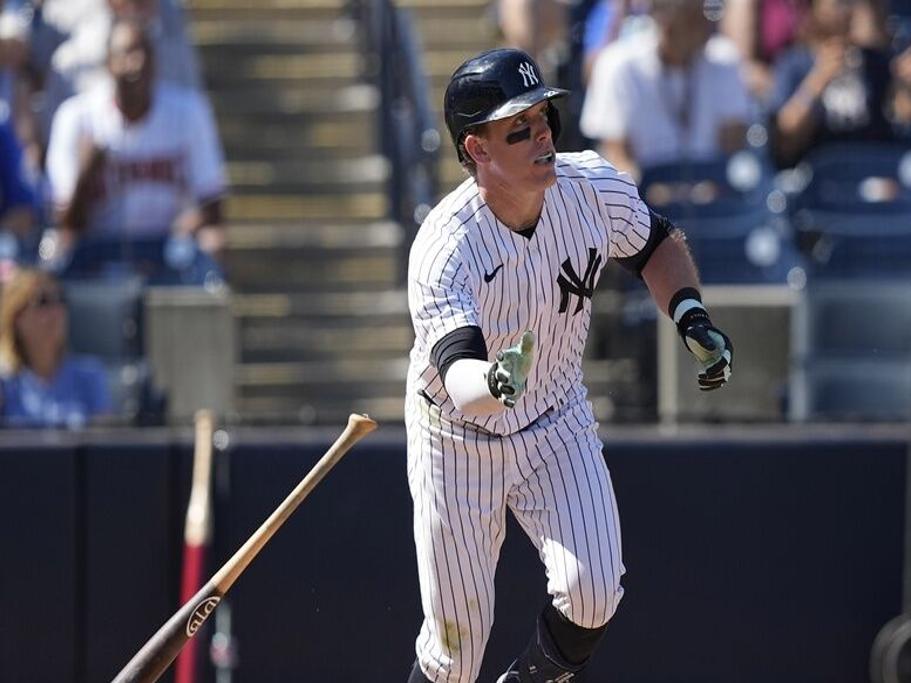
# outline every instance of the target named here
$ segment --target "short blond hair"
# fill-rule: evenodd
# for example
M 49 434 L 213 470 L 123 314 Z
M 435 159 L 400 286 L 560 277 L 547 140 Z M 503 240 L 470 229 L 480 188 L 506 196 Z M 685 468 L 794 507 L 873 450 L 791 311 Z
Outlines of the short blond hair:
M 48 273 L 35 269 L 23 268 L 18 270 L 11 280 L 4 285 L 0 297 L 0 370 L 9 373 L 18 372 L 25 364 L 25 355 L 22 343 L 16 332 L 16 320 L 23 310 L 29 305 L 41 288 L 47 285 L 59 286 L 56 279 Z

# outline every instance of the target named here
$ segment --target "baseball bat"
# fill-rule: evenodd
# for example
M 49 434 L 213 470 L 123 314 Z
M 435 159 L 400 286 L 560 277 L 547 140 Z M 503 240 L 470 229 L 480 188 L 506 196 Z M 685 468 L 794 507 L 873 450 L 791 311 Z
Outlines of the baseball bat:
M 304 478 L 266 520 L 196 594 L 179 609 L 147 642 L 114 679 L 112 683 L 154 683 L 168 667 L 188 640 L 192 638 L 236 580 L 264 546 L 312 490 L 347 452 L 361 439 L 376 428 L 377 424 L 367 416 L 352 414 L 344 431 Z
M 211 535 L 211 501 L 212 442 L 214 421 L 211 411 L 201 410 L 195 414 L 195 442 L 191 491 L 186 514 L 180 604 L 188 602 L 202 586 L 204 580 L 205 562 Z M 175 664 L 175 683 L 194 683 L 197 674 L 200 645 L 198 639 L 191 639 L 180 653 Z

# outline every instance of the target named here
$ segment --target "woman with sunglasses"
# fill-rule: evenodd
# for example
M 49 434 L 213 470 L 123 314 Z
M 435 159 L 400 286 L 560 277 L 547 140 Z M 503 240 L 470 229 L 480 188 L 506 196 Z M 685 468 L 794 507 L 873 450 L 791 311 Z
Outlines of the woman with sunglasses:
M 62 289 L 55 279 L 47 273 L 30 269 L 21 269 L 4 285 L 0 302 L 0 419 L 5 426 L 26 427 L 57 427 L 80 428 L 95 418 L 111 413 L 111 401 L 103 365 L 96 359 L 67 353 L 67 309 Z

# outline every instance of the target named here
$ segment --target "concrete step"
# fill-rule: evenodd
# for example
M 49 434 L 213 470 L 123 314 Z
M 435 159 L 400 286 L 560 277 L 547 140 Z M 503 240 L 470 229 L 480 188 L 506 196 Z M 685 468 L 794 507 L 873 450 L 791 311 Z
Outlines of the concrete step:
M 325 220 L 349 222 L 384 220 L 388 214 L 388 198 L 381 192 L 350 193 L 352 194 L 302 196 L 261 193 L 229 196 L 227 202 L 227 216 L 229 221 L 254 222 L 285 221 L 306 221 Z
M 311 316 L 325 319 L 336 318 L 340 321 L 346 321 L 350 324 L 356 324 L 365 317 L 386 316 L 397 318 L 408 316 L 407 291 L 399 288 L 390 288 L 347 292 L 323 292 L 318 298 L 305 293 L 275 292 L 251 293 L 234 293 L 232 297 L 232 307 L 234 318 L 283 318 L 289 316 Z
M 233 57 L 225 58 L 223 63 L 216 55 L 210 56 L 210 61 L 204 68 L 208 87 L 217 88 L 225 84 L 252 81 L 282 87 L 295 84 L 328 83 L 342 85 L 356 82 L 362 77 L 365 68 L 362 55 L 353 50 L 339 53 L 283 54 L 254 54 L 240 53 Z M 208 55 L 203 54 L 204 65 Z
M 403 353 L 403 358 L 393 362 L 378 363 L 370 359 L 343 359 L 281 363 L 240 363 L 235 376 L 237 385 L 244 388 L 265 387 L 274 387 L 285 395 L 297 395 L 310 388 L 319 388 L 347 384 L 374 384 L 387 390 L 389 385 L 404 386 L 408 362 Z M 371 395 L 384 395 L 380 392 Z
M 357 326 L 337 319 L 328 321 L 311 318 L 288 318 L 279 320 L 251 319 L 242 323 L 239 332 L 242 362 L 289 361 L 341 358 L 376 359 L 400 359 L 413 344 L 413 334 L 412 327 L 407 317 L 392 320 L 362 320 Z
M 227 162 L 228 175 L 233 193 L 250 193 L 266 191 L 276 193 L 302 193 L 347 194 L 353 192 L 382 192 L 389 177 L 390 168 L 386 159 L 378 155 L 353 159 L 328 159 L 324 161 L 296 160 L 237 160 Z
M 217 18 L 207 19 L 197 18 L 189 23 L 189 31 L 195 45 L 204 54 L 209 50 L 224 48 L 240 51 L 259 51 L 264 53 L 283 50 L 297 52 L 308 52 L 316 50 L 332 51 L 340 45 L 349 46 L 356 40 L 357 25 L 349 16 L 327 17 L 311 17 L 304 19 L 283 19 L 278 21 L 261 15 L 255 18 Z
M 396 5 L 401 8 L 407 9 L 416 16 L 448 16 L 452 15 L 471 16 L 477 16 L 484 15 L 490 4 L 489 0 L 397 0 Z
M 261 21 L 266 20 L 283 21 L 327 20 L 348 16 L 348 0 L 259 0 L 253 3 L 246 0 L 185 0 L 184 5 L 187 16 L 190 21 Z
M 274 10 L 285 9 L 318 9 L 327 7 L 342 8 L 347 7 L 347 0 L 257 0 L 254 7 L 262 13 L 267 13 Z M 233 9 L 243 9 L 250 8 L 251 4 L 248 0 L 184 0 L 184 6 L 188 11 L 205 10 L 219 11 Z
M 496 28 L 487 15 L 471 13 L 467 14 L 460 10 L 461 15 L 445 16 L 418 13 L 413 15 L 415 28 L 424 49 L 452 48 L 459 48 L 477 52 L 493 46 L 498 40 Z
M 324 292 L 339 291 L 355 291 L 367 289 L 388 289 L 396 286 L 400 278 L 399 260 L 395 253 L 381 253 L 366 255 L 359 251 L 355 253 L 338 253 L 334 250 L 330 259 L 326 251 L 312 250 L 309 254 L 302 250 L 291 252 L 285 251 L 279 259 L 280 250 L 264 250 L 257 255 L 248 251 L 238 252 L 226 252 L 224 258 L 227 276 L 232 288 L 239 292 L 286 293 L 296 292 L 322 296 Z
M 233 223 L 226 228 L 227 248 L 234 251 L 271 248 L 290 250 L 303 248 L 334 249 L 355 249 L 372 250 L 382 248 L 399 248 L 403 238 L 403 231 L 397 223 L 385 221 L 371 223 L 355 224 L 293 222 L 285 223 Z
M 337 117 L 320 119 L 304 117 L 286 117 L 286 121 L 272 121 L 265 123 L 244 115 L 233 116 L 226 114 L 219 117 L 219 128 L 226 151 L 227 159 L 242 158 L 249 159 L 256 149 L 260 152 L 252 158 L 325 158 L 330 155 L 335 156 L 367 155 L 375 153 L 377 146 L 377 134 L 372 116 L 366 115 L 352 117 L 344 114 Z
M 380 94 L 375 86 L 363 83 L 357 83 L 344 86 L 328 83 L 304 86 L 296 84 L 277 89 L 268 83 L 253 81 L 209 88 L 209 97 L 216 112 L 253 117 L 270 116 L 274 118 L 303 116 L 312 119 L 318 116 L 333 116 L 340 113 L 369 112 L 374 115 L 380 104 Z

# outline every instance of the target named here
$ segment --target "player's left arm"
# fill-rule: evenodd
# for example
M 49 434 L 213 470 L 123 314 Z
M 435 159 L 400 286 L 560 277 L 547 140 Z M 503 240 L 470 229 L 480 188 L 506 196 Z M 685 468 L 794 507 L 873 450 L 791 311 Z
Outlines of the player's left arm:
M 604 198 L 600 208 L 609 234 L 610 256 L 626 269 L 645 281 L 658 307 L 669 315 L 675 323 L 686 347 L 700 361 L 699 385 L 702 390 L 715 389 L 725 384 L 730 377 L 733 349 L 730 338 L 713 325 L 701 301 L 698 275 L 682 232 L 664 217 L 650 210 L 638 195 L 638 190 L 624 174 L 618 174 L 613 168 L 605 168 L 592 182 Z
M 685 346 L 700 362 L 702 369 L 698 376 L 699 388 L 704 391 L 716 389 L 724 385 L 732 374 L 733 346 L 728 336 L 713 324 L 701 300 L 698 275 L 682 232 L 670 226 L 667 236 L 658 243 L 645 262 L 640 273 L 660 310 L 666 311 L 676 325 Z

